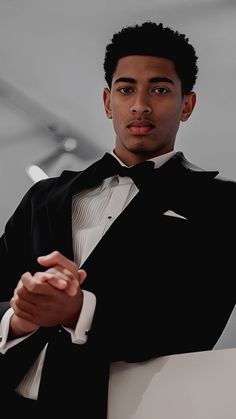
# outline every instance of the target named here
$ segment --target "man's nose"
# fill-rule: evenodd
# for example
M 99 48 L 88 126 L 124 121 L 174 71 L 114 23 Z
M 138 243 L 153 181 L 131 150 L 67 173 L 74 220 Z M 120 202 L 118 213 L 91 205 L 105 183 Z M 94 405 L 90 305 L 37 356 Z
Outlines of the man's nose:
M 147 114 L 151 113 L 152 110 L 145 95 L 140 94 L 136 96 L 134 102 L 131 107 L 131 112 L 135 114 Z

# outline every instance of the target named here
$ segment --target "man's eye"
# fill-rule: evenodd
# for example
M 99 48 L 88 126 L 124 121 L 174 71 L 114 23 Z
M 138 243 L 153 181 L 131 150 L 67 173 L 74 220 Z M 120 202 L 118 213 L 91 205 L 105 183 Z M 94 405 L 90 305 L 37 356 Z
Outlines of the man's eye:
M 159 94 L 165 94 L 169 92 L 169 89 L 164 87 L 156 87 L 155 89 L 154 87 L 154 92 L 158 93 Z
M 118 89 L 120 93 L 124 94 L 125 95 L 130 94 L 132 92 L 132 88 L 128 87 L 122 87 Z

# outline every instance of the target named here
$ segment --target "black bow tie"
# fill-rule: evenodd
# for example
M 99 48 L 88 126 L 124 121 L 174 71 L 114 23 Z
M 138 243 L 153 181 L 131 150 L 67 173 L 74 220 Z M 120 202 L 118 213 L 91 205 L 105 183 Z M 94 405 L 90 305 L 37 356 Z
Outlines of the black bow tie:
M 155 166 L 154 162 L 150 161 L 144 161 L 135 165 L 130 167 L 122 166 L 115 157 L 108 153 L 106 153 L 103 157 L 97 170 L 97 174 L 101 179 L 105 179 L 112 176 L 119 175 L 123 177 L 127 176 L 131 178 L 139 189 L 145 186 L 153 173 L 154 166 Z

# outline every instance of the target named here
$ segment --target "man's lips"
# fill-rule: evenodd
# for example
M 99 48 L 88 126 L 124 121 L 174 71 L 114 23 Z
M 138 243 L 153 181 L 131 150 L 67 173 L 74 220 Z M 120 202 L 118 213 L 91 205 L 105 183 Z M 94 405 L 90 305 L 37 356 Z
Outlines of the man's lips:
M 145 120 L 146 121 L 133 121 L 128 124 L 127 127 L 131 132 L 134 135 L 144 135 L 148 133 L 155 127 L 153 123 Z

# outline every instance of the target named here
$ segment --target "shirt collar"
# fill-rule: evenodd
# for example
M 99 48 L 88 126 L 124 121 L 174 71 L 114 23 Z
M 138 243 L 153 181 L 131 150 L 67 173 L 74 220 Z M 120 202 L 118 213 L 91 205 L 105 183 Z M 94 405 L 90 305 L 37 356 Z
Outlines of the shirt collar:
M 151 161 L 153 161 L 155 164 L 155 168 L 159 168 L 160 167 L 168 161 L 175 153 L 175 151 L 173 150 L 171 151 L 166 153 L 148 160 Z M 111 154 L 118 160 L 121 165 L 126 166 L 115 154 L 113 150 L 110 154 Z

